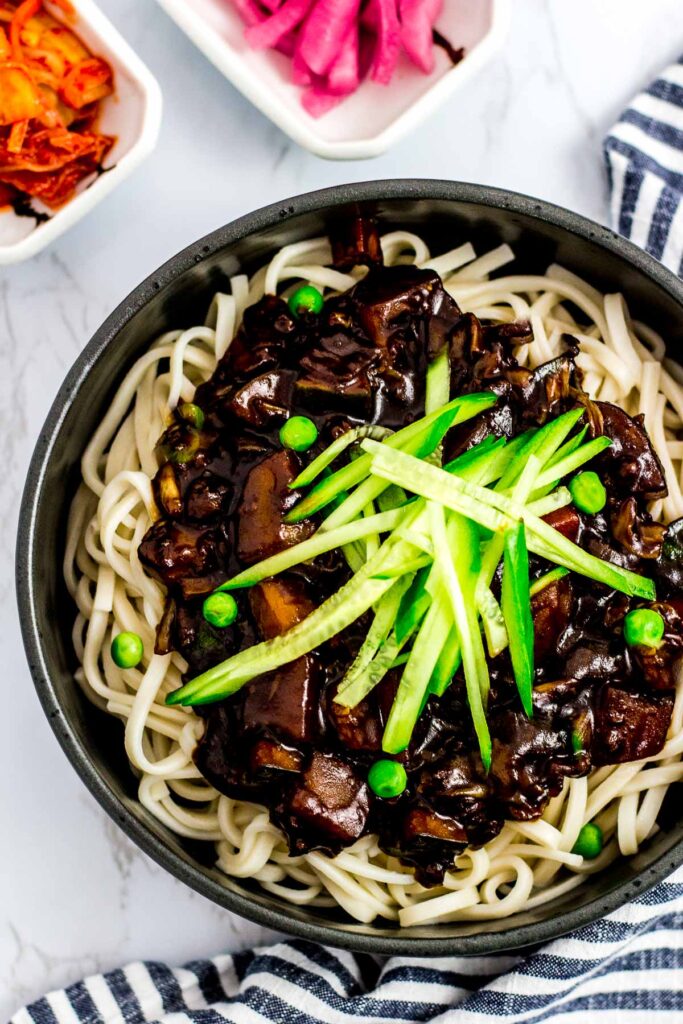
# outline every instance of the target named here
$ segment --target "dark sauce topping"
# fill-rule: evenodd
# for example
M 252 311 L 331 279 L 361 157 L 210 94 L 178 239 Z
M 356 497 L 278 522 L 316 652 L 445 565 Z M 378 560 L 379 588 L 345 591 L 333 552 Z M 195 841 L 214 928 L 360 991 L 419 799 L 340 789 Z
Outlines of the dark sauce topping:
M 189 660 L 189 678 L 256 642 L 286 632 L 350 577 L 344 558 L 336 551 L 236 596 L 240 615 L 228 629 L 213 628 L 202 616 L 202 597 L 242 568 L 310 536 L 318 523 L 283 524 L 283 516 L 300 496 L 288 487 L 303 465 L 353 424 L 369 421 L 395 428 L 423 415 L 426 368 L 431 355 L 446 343 L 451 354 L 451 394 L 491 389 L 500 397 L 497 406 L 447 435 L 444 457 L 452 458 L 489 434 L 511 437 L 581 403 L 593 434 L 608 434 L 614 446 L 592 463 L 606 484 L 608 500 L 603 512 L 590 517 L 571 506 L 546 517 L 551 526 L 598 556 L 655 578 L 667 630 L 659 649 L 627 648 L 622 633 L 623 618 L 636 602 L 574 574 L 549 585 L 533 598 L 536 664 L 533 719 L 522 713 L 507 651 L 490 661 L 492 687 L 487 715 L 494 745 L 490 774 L 483 772 L 460 674 L 440 700 L 432 696 L 401 759 L 409 776 L 405 793 L 391 800 L 377 798 L 366 784 L 368 768 L 381 754 L 381 736 L 399 679 L 394 671 L 354 710 L 333 703 L 334 691 L 367 631 L 367 616 L 319 650 L 252 682 L 229 700 L 199 710 L 207 726 L 195 757 L 202 774 L 224 794 L 265 804 L 287 835 L 293 854 L 316 848 L 336 852 L 368 831 L 379 834 L 381 847 L 414 866 L 423 884 L 437 884 L 465 845 L 482 845 L 499 833 L 505 819 L 533 820 L 568 778 L 587 774 L 593 766 L 650 757 L 661 750 L 672 715 L 675 664 L 683 644 L 683 549 L 681 520 L 666 529 L 650 519 L 645 502 L 665 492 L 664 474 L 641 421 L 614 406 L 587 398 L 576 366 L 577 342 L 567 337 L 563 354 L 531 372 L 517 364 L 512 348 L 532 336 L 529 323 L 493 324 L 462 314 L 434 272 L 408 267 L 383 268 L 374 224 L 359 221 L 332 244 L 339 267 L 361 262 L 369 266 L 368 275 L 346 295 L 328 300 L 320 316 L 293 317 L 282 300 L 270 295 L 246 311 L 243 325 L 210 381 L 198 388 L 194 401 L 206 414 L 202 429 L 177 420 L 160 439 L 154 491 L 162 516 L 139 545 L 142 563 L 168 587 L 168 606 L 158 635 L 159 650 L 177 649 Z M 291 413 L 312 417 L 320 433 L 316 446 L 303 457 L 281 449 L 277 431 Z M 551 567 L 541 559 L 532 558 L 532 576 L 541 576 Z

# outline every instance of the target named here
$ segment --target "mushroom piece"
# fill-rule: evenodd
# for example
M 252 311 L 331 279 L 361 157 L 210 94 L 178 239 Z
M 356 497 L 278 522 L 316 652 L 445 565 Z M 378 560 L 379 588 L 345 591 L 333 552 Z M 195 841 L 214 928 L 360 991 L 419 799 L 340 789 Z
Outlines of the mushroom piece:
M 613 535 L 626 551 L 640 558 L 647 559 L 655 559 L 659 558 L 667 528 L 661 524 L 653 522 L 648 514 L 644 512 L 639 514 L 635 497 L 630 497 L 621 502 L 617 510 L 611 517 L 611 525 Z
M 179 587 L 185 597 L 196 596 L 211 591 L 224 579 L 222 551 L 223 539 L 219 530 L 209 527 L 197 527 L 166 518 L 157 522 L 150 527 L 139 547 L 139 556 L 144 565 L 168 587 Z
M 532 597 L 531 604 L 534 629 L 534 654 L 536 662 L 540 662 L 557 650 L 558 641 L 570 622 L 573 605 L 573 589 L 568 579 L 564 577 L 550 583 Z
M 367 784 L 356 774 L 352 766 L 335 755 L 316 751 L 300 782 L 295 789 L 289 801 L 288 810 L 310 828 L 330 839 L 348 843 L 360 837 L 366 826 L 369 809 L 369 793 Z
M 600 457 L 601 463 L 613 473 L 615 479 L 626 494 L 640 496 L 650 501 L 667 495 L 666 482 L 661 464 L 646 432 L 642 414 L 633 418 L 620 408 L 610 403 L 598 401 L 592 403 L 591 425 L 594 436 L 603 435 L 609 438 L 613 443 Z
M 334 224 L 331 233 L 332 256 L 334 268 L 340 271 L 350 271 L 356 266 L 365 266 L 382 265 L 383 257 L 377 222 L 372 218 L 358 216 L 354 218 L 344 217 Z
M 505 806 L 506 814 L 517 820 L 526 821 L 535 819 L 541 814 L 549 798 L 560 791 L 565 777 L 577 773 L 568 732 L 561 728 L 557 720 L 545 720 L 545 716 L 537 713 L 531 721 L 521 712 L 503 711 L 494 724 L 496 732 L 492 744 L 492 762 L 489 779 L 495 794 Z
M 269 370 L 277 369 L 285 362 L 290 350 L 293 356 L 296 350 L 295 342 L 298 331 L 297 323 L 283 299 L 272 295 L 266 295 L 258 302 L 245 310 L 242 324 L 208 386 L 209 388 L 232 381 L 244 382 Z
M 252 427 L 266 427 L 285 420 L 291 411 L 292 397 L 296 373 L 291 370 L 274 370 L 254 378 L 240 388 L 234 395 L 229 405 L 229 409 L 231 413 Z
M 206 473 L 193 482 L 188 488 L 185 494 L 185 508 L 188 517 L 194 520 L 201 521 L 213 518 L 222 512 L 229 492 L 229 487 L 212 474 Z
M 308 654 L 284 665 L 280 669 L 252 680 L 245 688 L 243 715 L 244 727 L 249 730 L 268 728 L 277 734 L 298 741 L 313 741 L 318 731 L 318 709 L 322 674 L 318 655 Z M 296 577 L 281 576 L 264 582 L 251 589 L 249 600 L 259 633 L 265 640 L 282 635 L 309 615 L 314 607 L 303 581 Z
M 407 355 L 426 354 L 429 346 L 437 352 L 445 342 L 447 333 L 460 319 L 461 314 L 458 306 L 445 290 L 438 274 L 430 270 L 419 270 L 411 266 L 394 266 L 373 269 L 350 293 L 355 318 L 365 334 L 377 348 L 383 351 L 389 364 L 398 370 L 408 368 Z M 441 339 L 440 345 L 432 335 L 439 325 L 435 320 L 443 322 L 437 332 Z
M 381 747 L 381 741 L 383 729 L 379 713 L 375 701 L 371 698 L 362 701 L 353 708 L 347 708 L 337 703 L 332 699 L 327 700 L 327 710 L 329 722 L 336 733 L 342 748 L 350 750 L 379 751 Z
M 363 338 L 355 335 L 345 323 L 331 326 L 329 333 L 321 335 L 302 357 L 300 363 L 300 373 L 295 388 L 297 402 L 314 411 L 336 409 L 341 412 L 364 416 L 371 414 L 374 392 L 379 384 L 378 374 L 381 364 L 381 354 Z
M 479 774 L 474 760 L 470 755 L 460 754 L 445 759 L 421 772 L 419 791 L 428 794 L 431 798 L 452 800 L 456 798 L 465 797 L 484 799 L 490 794 L 490 788 L 485 779 Z
M 244 687 L 243 723 L 246 730 L 269 729 L 282 736 L 297 741 L 313 742 L 318 730 L 318 717 L 317 713 L 321 680 L 321 674 L 319 662 L 315 655 L 307 654 L 270 673 L 257 677 Z
M 673 709 L 673 698 L 668 695 L 660 694 L 655 697 L 636 693 L 618 686 L 606 684 L 600 692 L 595 711 L 595 729 L 592 747 L 592 754 L 595 765 L 607 765 L 641 760 L 658 754 L 664 745 Z
M 655 568 L 658 583 L 663 585 L 667 590 L 673 593 L 683 590 L 683 518 L 671 523 L 668 527 L 664 538 L 660 555 Z
M 301 463 L 295 453 L 287 450 L 280 450 L 260 462 L 252 468 L 246 480 L 238 513 L 238 556 L 242 561 L 251 564 L 277 553 L 309 537 L 314 532 L 314 525 L 310 520 L 294 524 L 286 524 L 283 520 L 284 514 L 293 507 L 299 498 L 299 493 L 289 487 L 300 470 Z

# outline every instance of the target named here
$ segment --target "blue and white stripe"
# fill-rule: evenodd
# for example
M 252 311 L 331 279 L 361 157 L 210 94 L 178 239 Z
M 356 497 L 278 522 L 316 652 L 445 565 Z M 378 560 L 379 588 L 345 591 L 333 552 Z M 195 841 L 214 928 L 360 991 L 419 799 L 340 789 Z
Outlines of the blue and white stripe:
M 683 1017 L 683 868 L 670 879 L 612 915 L 526 955 L 422 960 L 395 958 L 382 962 L 369 956 L 330 949 L 300 939 L 245 953 L 198 961 L 174 969 L 157 962 L 136 963 L 104 975 L 98 975 L 46 996 L 14 1015 L 11 1024 L 224 1024 L 368 1024 L 431 1022 L 442 1024 L 487 1024 L 504 1019 L 521 1024 L 615 1024 L 679 1024 Z
M 639 95 L 622 115 L 605 140 L 604 149 L 611 185 L 611 218 L 614 229 L 646 250 L 676 273 L 683 277 L 683 58 L 666 69 L 658 79 Z

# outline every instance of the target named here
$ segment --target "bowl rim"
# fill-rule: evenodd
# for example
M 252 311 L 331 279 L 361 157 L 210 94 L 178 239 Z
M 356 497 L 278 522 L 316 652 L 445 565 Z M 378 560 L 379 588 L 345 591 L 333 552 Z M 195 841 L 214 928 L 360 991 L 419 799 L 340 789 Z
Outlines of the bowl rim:
M 157 144 L 162 120 L 163 100 L 161 88 L 151 71 L 93 0 L 74 0 L 75 19 L 74 28 L 78 34 L 80 25 L 85 26 L 105 43 L 115 73 L 125 71 L 139 88 L 143 99 L 141 124 L 137 136 L 127 152 L 118 158 L 111 167 L 51 214 L 49 220 L 36 224 L 27 236 L 13 243 L 0 246 L 0 266 L 7 266 L 25 261 L 35 256 L 75 225 L 131 174 L 154 150 Z M 106 97 L 117 103 L 118 99 L 116 92 L 113 97 Z
M 226 246 L 256 232 L 272 228 L 298 215 L 326 211 L 349 203 L 400 200 L 441 200 L 483 205 L 544 221 L 593 243 L 633 264 L 683 307 L 683 282 L 647 253 L 609 229 L 564 208 L 539 199 L 488 186 L 433 179 L 394 179 L 345 184 L 311 192 L 251 212 L 212 232 L 180 251 L 140 284 L 117 306 L 83 349 L 62 384 L 40 432 L 30 464 L 21 504 L 16 554 L 16 581 L 20 623 L 28 664 L 43 710 L 65 754 L 98 803 L 137 845 L 166 870 L 214 903 L 270 929 L 337 947 L 383 955 L 424 956 L 477 955 L 508 951 L 549 941 L 603 917 L 648 890 L 683 863 L 683 837 L 635 878 L 621 883 L 603 897 L 553 918 L 500 931 L 458 936 L 411 937 L 409 930 L 376 936 L 357 932 L 352 924 L 301 921 L 289 916 L 286 907 L 277 910 L 224 887 L 198 865 L 190 864 L 133 814 L 101 777 L 62 708 L 47 668 L 44 643 L 36 620 L 40 579 L 36 564 L 35 527 L 47 468 L 57 436 L 91 369 L 122 329 L 160 289 Z
M 196 11 L 188 7 L 183 0 L 157 0 L 158 4 L 180 29 L 229 82 L 262 113 L 296 143 L 323 159 L 338 160 L 369 159 L 383 154 L 416 128 L 486 64 L 504 44 L 512 19 L 512 0 L 490 0 L 491 10 L 490 23 L 485 33 L 460 62 L 435 79 L 429 87 L 374 136 L 331 141 L 321 133 L 319 121 L 307 113 L 304 108 L 292 109 L 277 96 L 232 44 L 225 39 Z

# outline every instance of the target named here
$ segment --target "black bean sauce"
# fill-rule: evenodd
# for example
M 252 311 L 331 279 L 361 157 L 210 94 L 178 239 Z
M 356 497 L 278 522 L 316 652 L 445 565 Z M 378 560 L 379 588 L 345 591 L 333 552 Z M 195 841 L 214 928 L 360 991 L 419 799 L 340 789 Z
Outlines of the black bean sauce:
M 674 667 L 683 639 L 683 554 L 678 523 L 667 532 L 647 515 L 646 501 L 665 493 L 664 477 L 641 420 L 584 395 L 575 361 L 578 343 L 567 337 L 564 354 L 532 372 L 517 365 L 513 346 L 531 338 L 529 323 L 495 325 L 461 313 L 435 272 L 408 267 L 383 268 L 375 226 L 366 221 L 354 224 L 333 243 L 339 265 L 368 264 L 368 275 L 346 295 L 326 301 L 322 314 L 294 319 L 283 300 L 269 295 L 246 311 L 242 327 L 210 381 L 198 388 L 195 400 L 206 416 L 201 430 L 178 419 L 159 441 L 155 492 L 162 515 L 139 545 L 142 562 L 168 587 L 169 602 L 158 640 L 160 650 L 177 649 L 189 660 L 189 678 L 242 649 L 289 630 L 350 577 L 341 554 L 332 553 L 237 595 L 240 613 L 234 626 L 218 630 L 202 619 L 202 598 L 239 570 L 312 535 L 316 521 L 285 525 L 283 515 L 300 497 L 288 487 L 303 465 L 353 424 L 371 422 L 397 428 L 423 415 L 427 361 L 445 343 L 451 352 L 451 395 L 488 389 L 500 396 L 496 407 L 448 434 L 444 454 L 450 459 L 490 433 L 510 437 L 580 404 L 594 435 L 605 433 L 615 442 L 594 464 L 608 487 L 608 505 L 599 516 L 587 516 L 570 507 L 546 517 L 553 527 L 594 553 L 657 579 L 666 640 L 656 652 L 625 646 L 621 624 L 633 601 L 576 575 L 555 582 L 534 597 L 536 676 L 533 719 L 527 719 L 520 706 L 507 651 L 490 662 L 492 688 L 487 714 L 494 747 L 490 774 L 482 770 L 460 673 L 442 698 L 430 698 L 403 756 L 409 786 L 398 800 L 377 799 L 366 783 L 368 768 L 381 754 L 381 736 L 401 672 L 395 669 L 361 705 L 349 711 L 332 702 L 336 687 L 368 630 L 367 616 L 319 650 L 254 681 L 228 700 L 199 710 L 207 726 L 195 757 L 202 774 L 223 793 L 267 805 L 297 854 L 314 848 L 336 852 L 370 831 L 379 834 L 381 847 L 414 866 L 423 884 L 436 884 L 465 845 L 480 846 L 498 834 L 506 817 L 522 821 L 536 819 L 567 777 L 586 775 L 592 766 L 650 757 L 662 748 L 673 708 Z M 303 457 L 282 449 L 277 431 L 291 413 L 311 416 L 321 433 L 315 448 Z M 538 577 L 551 566 L 533 557 L 532 573 Z

